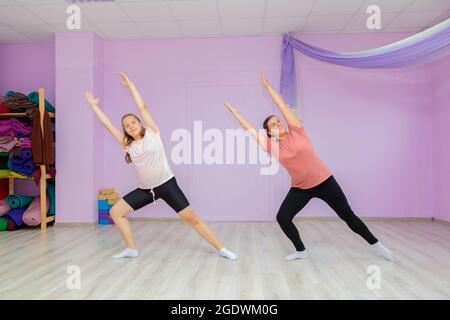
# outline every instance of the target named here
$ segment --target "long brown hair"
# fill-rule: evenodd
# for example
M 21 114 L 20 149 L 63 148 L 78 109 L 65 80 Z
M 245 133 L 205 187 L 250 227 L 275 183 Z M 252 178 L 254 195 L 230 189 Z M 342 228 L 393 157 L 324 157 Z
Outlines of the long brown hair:
M 129 146 L 134 140 L 134 138 L 126 132 L 125 127 L 123 121 L 126 117 L 131 116 L 135 118 L 139 123 L 141 123 L 140 119 L 134 114 L 130 113 L 131 114 L 125 114 L 122 118 L 121 122 L 123 130 L 124 136 L 124 141 L 125 146 Z M 127 163 L 131 163 L 132 162 L 130 154 L 127 152 L 125 156 L 125 160 Z M 146 129 L 142 127 L 140 134 L 141 137 L 144 137 Z
M 270 130 L 268 124 L 269 120 L 273 117 L 275 117 L 275 115 L 271 115 L 269 116 L 265 119 L 263 123 L 263 127 L 266 131 L 267 136 L 270 137 L 271 137 L 271 133 L 270 135 L 269 130 Z

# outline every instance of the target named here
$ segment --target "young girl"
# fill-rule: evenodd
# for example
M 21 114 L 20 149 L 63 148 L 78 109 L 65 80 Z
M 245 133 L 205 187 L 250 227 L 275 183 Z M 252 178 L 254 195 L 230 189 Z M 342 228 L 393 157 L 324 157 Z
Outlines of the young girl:
M 116 259 L 137 257 L 139 253 L 135 243 L 130 224 L 125 215 L 161 198 L 186 222 L 196 230 L 202 237 L 216 248 L 221 256 L 233 260 L 237 260 L 237 255 L 224 247 L 209 226 L 196 215 L 179 186 L 167 160 L 159 130 L 135 86 L 125 74 L 119 72 L 123 84 L 129 88 L 145 123 L 145 127 L 143 127 L 139 118 L 133 114 L 127 114 L 123 116 L 122 121 L 123 132 L 117 129 L 98 106 L 99 99 L 94 99 L 91 93 L 86 92 L 86 97 L 93 110 L 99 119 L 120 145 L 126 153 L 125 159 L 127 163 L 132 163 L 136 170 L 139 182 L 139 187 L 127 194 L 111 208 L 110 213 L 126 245 L 126 249 L 112 258 Z
M 287 123 L 288 131 L 286 131 L 285 126 L 279 118 L 273 115 L 266 118 L 263 125 L 267 135 L 259 134 L 230 104 L 225 103 L 226 108 L 230 111 L 244 129 L 250 133 L 264 150 L 276 157 L 288 172 L 291 177 L 291 187 L 277 214 L 277 221 L 283 231 L 295 246 L 296 251 L 286 256 L 286 260 L 291 260 L 307 258 L 307 253 L 304 245 L 300 238 L 299 233 L 293 221 L 294 216 L 313 198 L 318 198 L 326 202 L 349 227 L 353 231 L 358 234 L 382 254 L 387 260 L 393 260 L 391 252 L 377 240 L 367 227 L 353 212 L 348 203 L 345 195 L 329 169 L 316 153 L 301 123 L 293 111 L 285 104 L 281 98 L 272 88 L 262 73 L 261 75 L 262 84 L 268 91 Z

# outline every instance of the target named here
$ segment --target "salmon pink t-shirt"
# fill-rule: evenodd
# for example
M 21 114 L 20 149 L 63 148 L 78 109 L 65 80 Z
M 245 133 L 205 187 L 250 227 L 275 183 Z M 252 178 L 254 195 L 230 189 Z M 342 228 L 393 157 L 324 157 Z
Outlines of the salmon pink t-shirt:
M 288 172 L 291 177 L 291 186 L 303 189 L 311 188 L 318 185 L 331 176 L 331 171 L 319 157 L 315 151 L 303 127 L 299 128 L 292 125 L 288 125 L 289 132 L 286 138 L 278 142 L 272 139 L 267 139 L 267 150 L 271 155 L 275 156 Z

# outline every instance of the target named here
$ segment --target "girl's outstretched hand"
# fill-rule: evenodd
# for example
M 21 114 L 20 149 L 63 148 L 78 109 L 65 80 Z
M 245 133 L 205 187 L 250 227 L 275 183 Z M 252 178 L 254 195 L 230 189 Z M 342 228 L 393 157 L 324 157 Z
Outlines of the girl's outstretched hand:
M 97 98 L 95 99 L 92 94 L 88 91 L 84 93 L 86 94 L 85 95 L 87 99 L 89 104 L 92 106 L 97 106 L 99 101 L 99 98 Z
M 270 86 L 270 85 L 266 78 L 265 77 L 264 73 L 262 71 L 260 75 L 261 81 L 264 87 L 266 87 L 266 88 Z
M 121 80 L 122 84 L 128 87 L 129 87 L 132 82 L 131 81 L 123 72 L 119 72 L 119 73 Z
M 236 111 L 236 109 L 231 106 L 228 102 L 225 102 L 224 104 L 225 106 L 230 112 L 235 113 Z

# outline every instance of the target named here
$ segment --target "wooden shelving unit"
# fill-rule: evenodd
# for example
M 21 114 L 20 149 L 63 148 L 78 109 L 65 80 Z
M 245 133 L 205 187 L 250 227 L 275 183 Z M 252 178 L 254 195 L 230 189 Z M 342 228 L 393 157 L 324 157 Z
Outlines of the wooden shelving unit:
M 55 216 L 47 216 L 46 206 L 47 206 L 46 188 L 47 186 L 46 180 L 52 177 L 46 173 L 46 165 L 40 165 L 41 174 L 40 181 L 40 201 L 41 223 L 41 231 L 45 232 L 47 227 L 47 223 L 51 222 L 55 220 Z M 39 100 L 40 122 L 41 133 L 43 136 L 43 120 L 45 109 L 45 92 L 44 88 L 39 88 L 38 92 L 39 94 Z M 4 113 L 0 115 L 0 119 L 28 117 L 26 113 Z M 15 179 L 28 180 L 33 180 L 33 178 L 21 178 L 9 177 L 9 194 L 14 193 L 14 183 Z M 51 118 L 55 118 L 55 113 L 49 113 Z
M 0 114 L 0 119 L 9 118 L 16 118 L 27 117 L 27 114 L 25 113 L 4 113 Z M 55 118 L 55 113 L 48 112 L 50 117 L 53 118 Z

